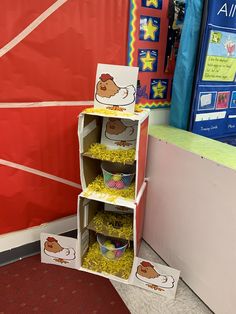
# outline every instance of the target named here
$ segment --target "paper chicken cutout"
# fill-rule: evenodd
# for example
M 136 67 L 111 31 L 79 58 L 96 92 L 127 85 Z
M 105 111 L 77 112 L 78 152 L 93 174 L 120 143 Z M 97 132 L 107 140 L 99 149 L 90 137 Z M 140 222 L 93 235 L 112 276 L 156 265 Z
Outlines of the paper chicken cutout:
M 137 134 L 137 121 L 133 121 L 128 119 L 118 118 L 112 118 L 104 117 L 103 120 L 102 132 L 101 137 L 101 144 L 103 144 L 110 149 L 124 149 L 126 150 L 135 148 L 136 144 Z
M 124 87 L 120 87 L 115 83 L 114 79 L 110 74 L 106 73 L 105 73 L 100 76 L 100 77 L 96 87 L 96 91 L 95 96 L 97 101 L 102 104 L 105 105 L 112 105 L 112 107 L 107 107 L 107 109 L 117 110 L 122 111 L 126 110 L 124 107 L 129 105 L 135 102 L 136 93 L 135 86 L 131 85 Z
M 136 275 L 137 278 L 142 281 L 146 283 L 149 288 L 160 291 L 165 291 L 165 289 L 170 289 L 174 287 L 175 280 L 174 280 L 173 276 L 160 274 L 151 263 L 146 261 L 142 261 L 137 268 Z
M 105 129 L 105 136 L 108 140 L 113 141 L 115 145 L 122 147 L 126 147 L 133 146 L 136 140 L 137 134 L 137 123 L 133 122 L 130 125 L 130 121 L 125 121 L 125 119 L 115 118 L 109 118 L 106 124 Z
M 53 258 L 54 260 L 55 261 L 60 263 L 63 264 L 70 263 L 68 262 L 75 259 L 75 250 L 72 248 L 64 248 L 59 244 L 58 240 L 53 237 L 47 237 L 46 241 L 44 243 L 44 253 L 49 256 Z
M 138 67 L 121 66 L 115 65 L 102 64 L 98 64 L 96 76 L 94 99 L 94 104 L 95 108 L 101 108 L 119 111 L 122 112 L 130 112 L 134 113 L 135 102 L 136 98 L 137 83 L 138 75 Z

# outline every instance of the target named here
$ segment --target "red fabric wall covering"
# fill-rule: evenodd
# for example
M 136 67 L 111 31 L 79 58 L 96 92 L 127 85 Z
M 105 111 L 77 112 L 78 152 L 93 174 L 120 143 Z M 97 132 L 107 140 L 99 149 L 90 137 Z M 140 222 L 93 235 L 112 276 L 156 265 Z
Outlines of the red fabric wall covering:
M 77 135 L 77 117 L 84 107 L 76 106 L 68 106 L 24 108 L 1 108 L 1 103 L 9 103 L 53 101 L 67 101 L 92 100 L 94 96 L 94 85 L 97 63 L 126 64 L 128 22 L 129 16 L 129 0 L 102 0 L 98 1 L 90 0 L 68 0 L 18 44 L 0 58 L 0 84 L 1 88 L 0 99 L 0 159 L 9 161 L 54 175 L 78 184 L 80 183 L 79 164 L 79 149 Z M 77 195 L 81 192 L 77 188 L 6 166 L 0 165 L 0 234 L 30 227 L 75 213 Z M 30 2 L 26 0 L 0 0 L 0 25 L 3 30 L 0 40 L 0 49 L 10 41 L 53 4 L 57 2 L 56 0 L 35 0 Z
M 58 9 L 16 46 L 0 59 L 0 73 L 4 73 L 0 78 L 1 93 L 0 102 L 72 100 L 94 100 L 94 86 L 97 63 L 126 64 L 129 10 L 129 0 L 101 0 L 97 1 L 91 0 L 69 0 Z M 0 46 L 8 41 L 21 30 L 35 17 L 47 8 L 46 3 L 50 6 L 53 1 L 46 1 L 4 0 L 0 5 L 0 24 L 4 30 L 11 30 L 2 32 Z M 4 16 L 1 22 L 2 14 Z
M 81 111 L 87 107 L 83 106 L 56 106 L 54 107 L 22 108 L 0 109 L 0 159 L 2 159 L 17 163 L 75 182 L 80 184 L 79 159 L 79 147 L 77 134 L 78 116 Z
M 54 0 L 34 0 L 33 5 L 27 0 L 0 0 L 0 29 L 5 31 L 1 31 L 0 43 L 0 47 L 3 47 L 5 45 L 16 36 L 31 23 L 41 14 L 56 1 Z
M 19 230 L 39 225 L 46 222 L 52 221 L 56 219 L 76 213 L 77 196 L 81 191 L 78 189 L 55 181 L 32 174 L 24 171 L 0 165 L 1 188 L 0 199 L 1 208 L 0 209 L 0 234 Z
M 1 109 L 0 130 L 0 159 L 6 160 L 54 175 L 67 180 L 80 184 L 79 163 L 79 148 L 77 135 L 78 115 L 87 106 L 57 106 L 55 107 L 49 107 L 6 109 Z M 81 190 L 77 188 L 45 178 L 6 166 L 0 166 L 0 234 L 23 229 L 34 226 L 76 213 L 77 205 L 77 197 Z

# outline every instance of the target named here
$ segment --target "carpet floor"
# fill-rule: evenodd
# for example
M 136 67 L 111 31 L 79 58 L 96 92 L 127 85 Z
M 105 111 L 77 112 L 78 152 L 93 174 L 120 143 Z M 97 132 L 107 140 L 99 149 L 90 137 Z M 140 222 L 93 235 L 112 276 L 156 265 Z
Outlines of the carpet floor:
M 29 314 L 33 313 L 48 314 L 81 314 L 79 313 L 88 314 L 111 314 L 123 314 L 130 313 L 120 297 L 112 285 L 107 279 L 87 273 L 67 268 L 44 264 L 40 263 L 40 256 L 36 255 L 2 267 L 0 269 L 0 314 Z

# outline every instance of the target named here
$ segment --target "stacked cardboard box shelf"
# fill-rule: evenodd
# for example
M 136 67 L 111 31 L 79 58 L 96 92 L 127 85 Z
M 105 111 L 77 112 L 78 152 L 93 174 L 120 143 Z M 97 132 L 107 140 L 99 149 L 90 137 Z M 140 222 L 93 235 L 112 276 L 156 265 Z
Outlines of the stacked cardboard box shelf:
M 80 165 L 81 181 L 83 190 L 78 199 L 78 240 L 81 270 L 98 273 L 109 277 L 114 276 L 121 280 L 127 281 L 132 269 L 134 256 L 137 256 L 142 234 L 146 186 L 144 175 L 145 164 L 146 160 L 148 121 L 148 110 L 128 115 L 119 114 L 111 112 L 105 115 L 94 109 L 93 112 L 84 112 L 80 114 L 78 131 L 80 146 Z M 109 188 L 104 181 L 104 176 L 102 172 L 102 165 L 105 159 L 107 164 L 117 167 L 117 173 L 122 172 L 122 167 L 133 167 L 135 170 L 135 175 L 133 181 L 129 187 L 123 189 Z M 101 253 L 97 239 L 99 233 L 114 240 L 128 241 L 128 246 L 125 251 L 123 256 L 115 260 L 107 258 Z M 99 153 L 101 146 L 105 147 L 104 142 L 108 145 L 108 153 L 102 154 L 90 153 L 91 147 L 98 146 Z M 115 127 L 119 128 L 119 123 L 129 130 L 121 135 L 115 135 Z M 119 157 L 119 151 L 121 155 L 126 155 L 133 149 L 133 160 L 129 158 L 126 160 Z M 112 139 L 108 139 L 106 132 L 109 126 L 114 130 Z M 130 131 L 127 127 L 132 124 L 132 130 L 136 134 L 129 138 Z M 114 150 L 115 143 L 119 143 Z M 117 161 L 114 155 L 117 155 Z
M 141 243 L 146 199 L 146 192 L 147 184 L 145 180 L 145 172 L 148 132 L 148 111 L 144 110 L 139 113 L 134 113 L 128 117 L 122 114 L 118 115 L 111 112 L 103 114 L 98 110 L 94 109 L 89 111 L 85 110 L 79 117 L 79 126 L 78 130 L 80 146 L 80 171 L 83 192 L 78 196 L 77 217 L 77 226 L 78 232 L 77 239 L 51 234 L 41 234 L 41 256 L 42 262 L 59 265 L 91 273 L 128 284 L 134 285 L 171 298 L 175 297 L 176 290 L 180 272 L 163 265 L 138 257 L 139 248 Z M 117 165 L 126 167 L 126 158 L 117 159 L 118 154 L 111 154 L 86 156 L 90 148 L 96 145 L 100 147 L 105 144 L 109 150 L 109 141 L 106 143 L 108 137 L 104 138 L 107 123 L 116 121 L 114 119 L 128 127 L 130 125 L 135 126 L 135 139 L 133 146 L 135 153 L 132 164 L 135 168 L 135 175 L 130 187 L 126 189 L 110 188 L 106 186 L 106 173 L 103 177 L 101 165 L 104 159 L 111 165 Z M 118 182 L 122 173 L 117 173 L 115 168 L 113 181 Z M 121 143 L 120 138 L 112 138 L 111 143 Z M 130 142 L 126 133 L 126 140 L 122 139 L 122 142 Z
M 41 234 L 41 258 L 42 262 L 54 264 L 76 269 L 137 286 L 150 291 L 171 297 L 175 295 L 179 274 L 180 272 L 138 257 L 139 248 L 141 243 L 145 208 L 147 183 L 145 179 L 145 173 L 147 152 L 148 132 L 149 110 L 144 110 L 135 111 L 135 107 L 138 73 L 138 68 L 121 66 L 105 65 L 98 64 L 95 87 L 94 107 L 85 109 L 79 116 L 78 132 L 80 156 L 80 170 L 82 193 L 78 196 L 77 213 L 77 226 L 78 232 L 77 239 L 51 234 Z

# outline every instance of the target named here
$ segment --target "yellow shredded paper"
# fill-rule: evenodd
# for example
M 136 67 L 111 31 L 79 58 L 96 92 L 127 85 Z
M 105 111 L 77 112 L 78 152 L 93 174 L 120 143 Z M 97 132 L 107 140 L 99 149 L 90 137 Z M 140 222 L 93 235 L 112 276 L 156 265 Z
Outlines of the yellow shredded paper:
M 92 223 L 98 233 L 105 232 L 109 236 L 121 238 L 129 240 L 132 240 L 133 236 L 133 215 L 131 214 L 120 214 L 108 212 L 98 212 L 94 218 L 93 217 Z
M 109 161 L 113 162 L 117 162 L 125 164 L 128 163 L 133 163 L 135 160 L 135 149 L 129 149 L 125 150 L 123 149 L 111 150 L 107 149 L 106 145 L 98 143 L 93 143 L 90 147 L 88 151 L 92 156 L 93 158 L 97 158 L 97 159 Z
M 101 197 L 102 197 L 108 201 L 113 202 L 114 202 L 118 199 L 116 198 L 122 197 L 128 200 L 133 200 L 135 196 L 135 185 L 133 182 L 127 189 L 119 190 L 111 189 L 105 186 L 104 182 L 103 177 L 99 175 L 96 178 L 92 183 L 90 183 L 84 193 L 84 197 L 88 197 L 93 193 L 98 193 L 102 194 Z
M 101 114 L 105 116 L 119 116 L 130 117 L 134 115 L 133 113 L 126 113 L 119 111 L 112 110 L 108 109 L 98 108 L 88 108 L 83 111 L 84 113 L 88 113 Z
M 128 279 L 130 275 L 132 269 L 134 254 L 133 256 L 133 251 L 131 248 L 127 248 L 124 253 L 123 256 L 116 260 L 110 260 L 106 258 L 101 254 L 99 244 L 96 242 L 90 246 L 89 250 L 83 261 L 83 267 L 93 271 L 101 273 L 101 272 L 105 272 L 112 275 L 120 277 L 124 279 Z

